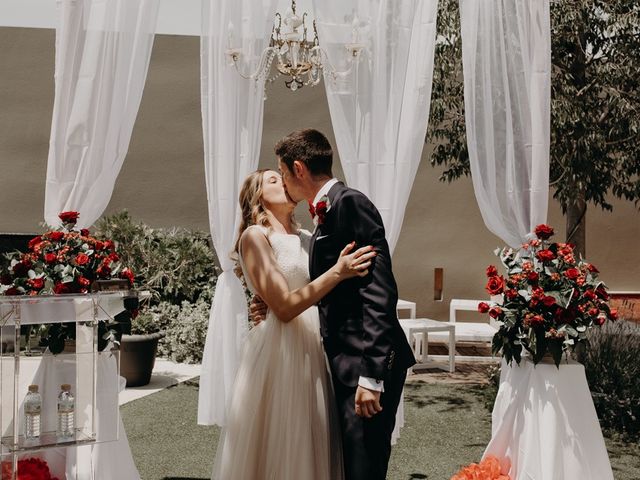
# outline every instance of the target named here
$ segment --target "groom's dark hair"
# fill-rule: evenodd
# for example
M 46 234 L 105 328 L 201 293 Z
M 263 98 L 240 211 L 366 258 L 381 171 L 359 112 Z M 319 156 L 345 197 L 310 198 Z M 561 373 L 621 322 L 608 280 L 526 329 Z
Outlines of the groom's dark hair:
M 275 147 L 275 153 L 287 166 L 293 173 L 293 163 L 297 160 L 302 162 L 307 166 L 312 176 L 319 176 L 323 175 L 333 177 L 332 170 L 332 161 L 333 153 L 331 145 L 326 137 L 320 132 L 314 129 L 305 129 L 292 132 L 277 143 Z

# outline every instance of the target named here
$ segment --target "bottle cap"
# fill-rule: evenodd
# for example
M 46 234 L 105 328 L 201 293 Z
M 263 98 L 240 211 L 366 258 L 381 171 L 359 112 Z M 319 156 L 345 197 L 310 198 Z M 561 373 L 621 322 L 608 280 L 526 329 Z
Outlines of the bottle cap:
M 39 388 L 38 385 L 35 385 L 33 384 L 28 386 L 28 391 L 32 393 L 38 393 Z
M 69 392 L 71 389 L 71 385 L 69 384 L 62 384 L 61 386 L 61 390 Z

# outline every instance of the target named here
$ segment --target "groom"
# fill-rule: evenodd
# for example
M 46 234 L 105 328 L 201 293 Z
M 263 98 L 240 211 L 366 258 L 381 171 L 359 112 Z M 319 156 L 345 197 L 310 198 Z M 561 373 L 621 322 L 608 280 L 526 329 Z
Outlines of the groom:
M 343 445 L 346 480 L 368 480 L 385 479 L 391 450 L 391 436 L 407 369 L 416 362 L 396 316 L 397 288 L 392 271 L 390 254 L 381 217 L 376 208 L 366 196 L 332 177 L 332 148 L 326 137 L 317 130 L 307 129 L 293 132 L 276 144 L 275 150 L 287 194 L 295 201 L 307 199 L 316 226 L 310 246 L 310 274 L 312 281 L 333 266 L 345 244 L 356 241 L 356 248 L 373 245 L 378 254 L 368 276 L 348 280 L 340 284 L 319 303 L 321 334 L 331 369 L 343 434 Z

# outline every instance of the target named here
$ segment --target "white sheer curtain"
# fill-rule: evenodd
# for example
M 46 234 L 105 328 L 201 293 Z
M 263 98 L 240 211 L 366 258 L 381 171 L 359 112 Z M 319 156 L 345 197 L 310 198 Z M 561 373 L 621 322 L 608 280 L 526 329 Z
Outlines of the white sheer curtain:
M 203 0 L 201 50 L 201 102 L 203 125 L 206 184 L 208 194 L 209 222 L 214 245 L 223 271 L 217 280 L 203 357 L 199 394 L 198 423 L 225 425 L 225 408 L 233 383 L 238 363 L 241 345 L 247 328 L 247 310 L 243 287 L 233 271 L 233 264 L 229 257 L 234 245 L 239 221 L 238 195 L 241 184 L 247 175 L 257 168 L 262 134 L 263 108 L 263 80 L 257 82 L 241 78 L 233 66 L 229 66 L 224 51 L 230 47 L 242 49 L 243 71 L 255 71 L 261 52 L 267 47 L 278 0 Z
M 340 72 L 348 68 L 348 58 L 345 44 L 362 42 L 365 47 L 360 61 L 355 64 L 351 73 L 334 78 L 325 71 L 325 85 L 336 142 L 347 183 L 370 197 L 382 215 L 390 248 L 392 252 L 399 236 L 407 202 L 421 157 L 429 114 L 436 32 L 437 0 L 315 0 L 314 5 L 320 44 L 327 52 L 331 64 Z
M 80 212 L 79 227 L 89 227 L 98 219 L 108 205 L 115 183 L 128 149 L 146 78 L 154 37 L 159 0 L 59 0 L 59 23 L 56 34 L 55 95 L 47 170 L 45 200 L 45 221 L 54 226 L 60 223 L 57 216 L 61 211 L 74 210 Z
M 513 247 L 520 246 L 538 223 L 546 223 L 549 184 L 550 106 L 550 70 L 551 60 L 549 0 L 460 0 L 466 126 L 468 147 L 474 190 L 485 223 L 491 231 Z

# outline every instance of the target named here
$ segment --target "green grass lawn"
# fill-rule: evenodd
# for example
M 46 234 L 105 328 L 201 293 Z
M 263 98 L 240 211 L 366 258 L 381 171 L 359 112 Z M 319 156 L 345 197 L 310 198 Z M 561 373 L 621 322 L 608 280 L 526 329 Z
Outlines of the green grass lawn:
M 490 438 L 490 412 L 486 409 L 482 387 L 460 385 L 408 383 L 405 390 L 405 429 L 392 454 L 388 480 L 426 479 L 433 480 L 448 480 L 461 466 L 478 460 Z M 133 455 L 143 480 L 205 480 L 210 478 L 219 430 L 214 427 L 205 427 L 196 425 L 197 399 L 197 382 L 188 382 L 122 406 L 121 410 Z M 640 447 L 606 439 L 616 480 L 640 480 Z

